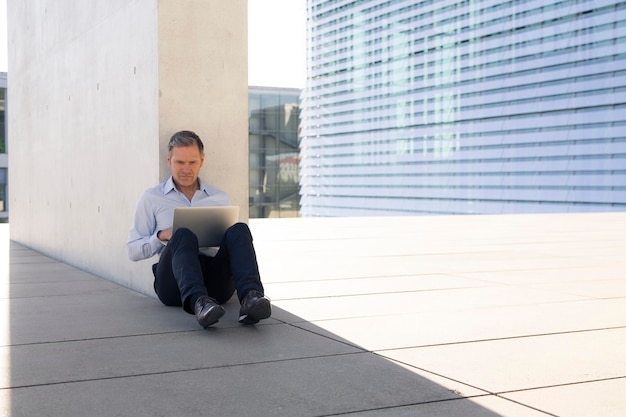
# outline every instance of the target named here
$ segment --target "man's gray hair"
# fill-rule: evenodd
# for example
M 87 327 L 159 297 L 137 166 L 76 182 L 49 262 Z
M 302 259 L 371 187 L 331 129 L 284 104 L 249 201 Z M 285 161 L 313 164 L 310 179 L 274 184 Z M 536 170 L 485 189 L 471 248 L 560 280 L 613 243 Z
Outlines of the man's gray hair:
M 192 131 L 179 131 L 172 136 L 169 141 L 168 148 L 168 153 L 170 153 L 174 147 L 178 147 L 197 146 L 201 154 L 205 153 L 204 152 L 204 146 L 202 141 L 196 133 Z

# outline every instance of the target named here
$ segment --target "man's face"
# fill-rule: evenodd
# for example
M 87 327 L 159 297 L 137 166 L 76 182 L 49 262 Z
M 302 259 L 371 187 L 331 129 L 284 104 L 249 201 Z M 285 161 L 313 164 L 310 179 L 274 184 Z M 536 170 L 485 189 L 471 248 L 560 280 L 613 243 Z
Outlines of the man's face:
M 198 177 L 199 172 L 204 162 L 204 155 L 201 154 L 197 146 L 185 146 L 181 147 L 174 147 L 169 155 L 168 154 L 167 162 L 172 174 L 175 184 L 184 187 L 186 187 L 194 185 Z

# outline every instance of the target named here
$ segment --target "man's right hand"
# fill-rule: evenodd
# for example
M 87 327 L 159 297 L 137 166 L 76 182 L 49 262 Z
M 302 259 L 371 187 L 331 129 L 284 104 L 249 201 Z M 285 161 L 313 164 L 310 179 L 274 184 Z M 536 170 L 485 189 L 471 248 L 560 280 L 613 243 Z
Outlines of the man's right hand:
M 157 233 L 157 237 L 162 241 L 168 241 L 171 239 L 172 233 L 172 229 L 171 227 L 160 231 Z

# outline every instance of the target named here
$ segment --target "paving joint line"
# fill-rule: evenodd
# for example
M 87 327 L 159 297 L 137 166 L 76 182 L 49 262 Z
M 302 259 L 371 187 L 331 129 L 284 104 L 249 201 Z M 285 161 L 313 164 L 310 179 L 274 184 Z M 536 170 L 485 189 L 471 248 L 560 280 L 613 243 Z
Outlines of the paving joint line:
M 423 273 L 401 274 L 379 275 L 365 276 L 349 277 L 333 278 L 301 280 L 279 281 L 264 281 L 264 284 L 269 284 L 276 285 L 296 283 L 333 283 L 337 281 L 350 281 L 368 279 L 384 279 L 400 277 L 428 277 L 453 276 L 456 278 L 461 278 L 471 280 L 475 278 L 461 277 L 457 276 L 457 273 L 439 272 L 435 272 L 433 273 Z
M 341 298 L 368 296 L 388 295 L 395 294 L 421 293 L 430 292 L 450 291 L 483 288 L 487 288 L 491 287 L 486 285 L 484 286 L 452 287 L 453 288 L 442 288 L 422 289 L 398 291 L 382 291 L 367 293 L 358 293 L 331 295 L 325 295 L 305 297 L 289 298 L 272 298 L 272 301 L 285 301 L 308 300 L 320 299 Z
M 210 331 L 210 330 L 198 328 L 199 329 L 178 330 L 155 332 L 128 334 L 104 336 L 82 338 L 78 339 L 55 340 L 24 343 L 4 345 L 0 345 L 0 348 L 5 347 L 20 347 L 42 345 L 50 344 L 73 343 L 118 339 L 140 337 L 145 337 L 162 335 L 192 333 L 197 333 Z M 270 326 L 282 324 L 279 320 L 279 323 L 267 323 L 259 324 L 262 326 Z M 238 329 L 242 326 L 234 326 L 223 328 L 222 330 Z
M 415 402 L 383 407 L 379 407 L 356 410 L 336 413 L 319 415 L 314 417 L 326 417 L 343 416 L 360 413 L 372 411 L 389 410 L 405 407 L 425 405 L 446 402 L 456 401 L 460 401 L 477 398 L 485 397 L 494 396 L 493 394 L 483 394 L 477 395 L 457 398 L 447 398 L 436 400 L 432 400 L 420 402 Z
M 626 329 L 626 326 L 613 326 L 615 327 L 610 327 L 591 329 L 586 329 L 567 331 L 523 335 L 481 339 L 462 341 L 450 342 L 433 344 L 409 346 L 397 348 L 376 349 L 375 352 L 381 352 L 412 349 L 419 348 L 424 348 L 444 346 L 477 343 L 497 341 L 529 338 L 551 336 L 581 333 Z
M 557 417 L 561 417 L 557 415 L 530 405 L 508 398 L 499 396 L 498 394 L 494 394 L 495 397 L 514 403 L 525 407 L 545 414 L 550 416 Z
M 283 323 L 299 330 L 304 331 L 317 336 L 322 337 L 326 339 L 334 342 L 343 344 L 347 346 L 355 348 L 361 350 L 357 353 L 375 353 L 362 347 L 345 340 L 339 340 L 324 334 L 316 332 L 312 330 L 300 327 L 293 323 L 284 322 L 280 321 Z M 301 323 L 300 321 L 296 323 Z
M 536 387 L 524 388 L 499 392 L 495 392 L 494 395 L 499 396 L 515 393 L 546 389 L 579 385 L 599 382 L 603 382 L 619 380 L 626 379 L 626 375 L 618 376 L 602 378 L 571 382 L 541 386 Z M 507 397 L 501 397 L 507 399 Z
M 62 385 L 76 384 L 88 382 L 95 382 L 146 377 L 164 375 L 176 374 L 190 372 L 208 371 L 220 369 L 233 368 L 254 365 L 259 365 L 306 360 L 344 356 L 367 353 L 368 352 L 346 352 L 340 353 L 307 356 L 281 359 L 236 363 L 205 367 L 197 367 L 182 369 L 169 370 L 154 372 L 148 372 L 133 374 L 109 376 L 96 378 L 90 378 L 61 381 L 56 381 L 44 383 L 28 384 L 5 387 L 0 387 L 0 392 L 12 390 L 33 388 Z

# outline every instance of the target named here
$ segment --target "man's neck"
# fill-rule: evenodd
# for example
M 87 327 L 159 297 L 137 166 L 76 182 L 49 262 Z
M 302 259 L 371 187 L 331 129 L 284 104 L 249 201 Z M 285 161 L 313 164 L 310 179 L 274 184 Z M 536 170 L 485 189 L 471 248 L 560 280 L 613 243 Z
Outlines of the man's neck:
M 192 184 L 194 185 L 187 186 L 183 186 L 179 184 L 174 181 L 175 186 L 177 190 L 184 194 L 188 199 L 190 201 L 191 201 L 196 191 L 200 189 L 198 180 L 197 180 Z

